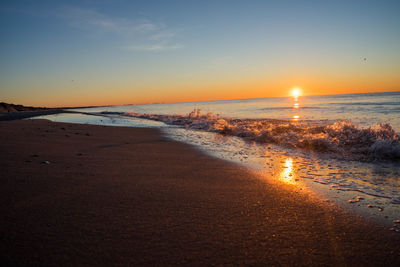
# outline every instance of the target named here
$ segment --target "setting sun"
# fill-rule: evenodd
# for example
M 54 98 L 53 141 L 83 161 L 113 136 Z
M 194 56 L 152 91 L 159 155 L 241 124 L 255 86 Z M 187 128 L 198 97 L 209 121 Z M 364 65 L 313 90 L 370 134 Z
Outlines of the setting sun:
M 292 91 L 292 96 L 296 98 L 300 96 L 301 92 L 299 88 L 293 88 Z

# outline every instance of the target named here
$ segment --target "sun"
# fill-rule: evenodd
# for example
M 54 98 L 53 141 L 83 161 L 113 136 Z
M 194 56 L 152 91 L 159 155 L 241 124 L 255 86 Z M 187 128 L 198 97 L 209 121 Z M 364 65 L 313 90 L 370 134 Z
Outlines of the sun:
M 296 98 L 298 98 L 299 97 L 301 93 L 300 89 L 296 87 L 297 88 L 293 88 L 292 91 L 292 96 Z

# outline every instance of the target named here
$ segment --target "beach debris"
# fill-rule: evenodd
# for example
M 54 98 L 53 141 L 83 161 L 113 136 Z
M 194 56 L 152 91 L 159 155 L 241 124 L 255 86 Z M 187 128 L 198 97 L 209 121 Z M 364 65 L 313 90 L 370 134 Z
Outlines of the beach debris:
M 48 161 L 42 161 L 42 164 L 50 164 L 50 162 Z
M 383 207 L 378 207 L 378 209 L 381 213 L 384 209 Z
M 400 219 L 398 220 L 394 220 L 393 223 L 399 223 L 400 225 Z
M 368 204 L 367 207 L 369 208 L 373 208 L 374 206 L 370 204 Z

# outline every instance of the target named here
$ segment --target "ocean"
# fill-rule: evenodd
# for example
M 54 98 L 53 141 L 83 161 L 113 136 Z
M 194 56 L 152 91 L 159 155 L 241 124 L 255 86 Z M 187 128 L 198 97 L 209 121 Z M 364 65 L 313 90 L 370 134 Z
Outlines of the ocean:
M 73 109 L 76 113 L 59 114 L 40 117 L 55 121 L 117 126 L 148 127 L 158 127 L 169 138 L 190 144 L 213 156 L 239 164 L 257 173 L 266 179 L 309 192 L 352 211 L 390 225 L 393 220 L 400 219 L 400 92 L 353 94 L 230 100 L 178 103 L 113 106 L 78 109 Z

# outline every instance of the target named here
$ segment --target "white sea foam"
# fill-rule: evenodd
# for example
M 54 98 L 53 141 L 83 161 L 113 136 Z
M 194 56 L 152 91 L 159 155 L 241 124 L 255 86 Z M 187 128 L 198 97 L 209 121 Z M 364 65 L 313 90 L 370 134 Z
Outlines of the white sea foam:
M 176 125 L 191 129 L 215 132 L 225 135 L 237 136 L 245 139 L 262 143 L 271 143 L 289 147 L 318 152 L 327 152 L 347 159 L 364 160 L 370 161 L 379 159 L 400 160 L 400 134 L 393 129 L 389 123 L 382 123 L 378 124 L 374 127 L 362 128 L 348 120 L 338 120 L 332 123 L 318 123 L 306 121 L 273 120 L 269 119 L 239 119 L 222 117 L 211 113 L 203 114 L 200 109 L 196 109 L 186 115 L 166 115 L 137 113 L 129 111 L 118 114 L 120 115 L 153 120 L 160 121 L 170 125 Z

